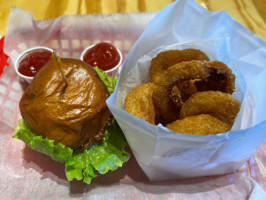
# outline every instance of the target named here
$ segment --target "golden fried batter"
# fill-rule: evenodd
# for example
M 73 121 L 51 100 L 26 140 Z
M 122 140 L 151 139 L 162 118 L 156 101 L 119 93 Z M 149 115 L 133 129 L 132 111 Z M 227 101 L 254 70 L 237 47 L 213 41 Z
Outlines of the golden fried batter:
M 210 61 L 206 54 L 196 49 L 187 49 L 183 50 L 171 50 L 159 53 L 151 62 L 150 75 L 153 83 L 152 91 L 148 92 L 148 89 L 140 89 L 141 85 L 137 88 L 129 95 L 126 98 L 125 110 L 153 124 L 159 124 L 160 123 L 177 132 L 204 135 L 221 133 L 229 131 L 240 109 L 240 103 L 230 95 L 235 91 L 235 76 L 227 65 L 219 61 Z M 146 107 L 144 102 L 148 102 Z M 142 86 L 145 88 L 148 86 Z
M 200 80 L 202 79 L 189 79 L 191 80 L 186 80 L 180 81 L 177 83 L 177 87 L 180 89 L 183 96 L 185 95 L 186 96 L 190 96 L 195 93 L 197 92 L 197 87 L 196 89 L 195 82 L 201 81 Z M 186 98 L 184 99 L 182 100 L 184 100 L 188 99 Z
M 157 83 L 159 82 L 160 76 L 166 70 L 170 67 L 176 64 L 184 61 L 199 60 L 204 60 L 208 61 L 209 59 L 206 54 L 199 50 L 195 49 L 187 49 L 183 50 L 170 50 L 159 53 L 156 57 L 152 59 L 151 63 L 150 72 L 150 76 L 152 80 L 152 82 Z
M 124 110 L 134 115 L 135 116 L 140 118 L 152 124 L 155 124 L 155 111 L 152 99 L 152 95 L 154 87 L 154 83 L 147 83 L 149 84 L 144 84 L 139 86 L 135 88 L 133 88 L 132 92 L 126 96 Z
M 227 119 L 235 119 L 236 116 L 240 109 L 240 103 L 229 94 L 218 91 L 207 91 L 205 92 L 198 92 L 191 96 L 183 105 L 180 111 L 180 118 L 182 119 L 188 117 L 188 116 L 192 116 L 200 114 L 210 114 L 217 117 L 221 117 Z
M 232 71 L 228 66 L 221 62 L 217 61 L 213 61 L 205 63 L 208 65 L 209 76 L 206 78 L 195 82 L 195 86 L 197 89 L 197 91 L 219 91 L 232 94 L 235 90 L 235 76 L 232 72 Z
M 156 114 L 159 120 L 159 122 L 163 124 L 171 122 L 179 118 L 179 109 L 176 104 L 174 104 L 170 97 L 171 95 L 172 87 L 176 85 L 179 81 L 193 79 L 202 79 L 208 77 L 209 74 L 207 66 L 205 61 L 186 61 L 188 62 L 183 62 L 176 64 L 168 69 L 160 76 L 160 80 L 155 86 L 154 91 L 152 96 L 154 104 L 156 110 Z M 182 98 L 178 101 L 182 103 Z
M 176 107 L 176 108 L 180 109 L 180 108 L 183 104 L 182 94 L 178 86 L 174 86 L 171 91 L 169 97 L 173 103 Z
M 208 114 L 200 114 L 202 115 L 198 115 L 187 117 L 181 120 L 177 120 L 166 126 L 168 128 L 176 132 L 181 133 L 185 133 L 197 135 L 202 135 L 202 136 L 215 134 L 222 133 L 226 132 L 230 130 L 231 126 L 215 117 L 212 116 Z
M 207 63 L 209 64 L 208 65 L 213 68 L 224 70 L 227 71 L 223 74 L 225 77 L 224 89 L 220 91 L 232 94 L 235 90 L 235 76 L 230 68 L 225 64 L 219 61 L 211 61 Z M 218 83 L 219 79 L 218 81 L 219 77 L 216 80 Z M 219 71 L 217 73 L 219 76 Z M 212 80 L 213 83 L 215 80 Z

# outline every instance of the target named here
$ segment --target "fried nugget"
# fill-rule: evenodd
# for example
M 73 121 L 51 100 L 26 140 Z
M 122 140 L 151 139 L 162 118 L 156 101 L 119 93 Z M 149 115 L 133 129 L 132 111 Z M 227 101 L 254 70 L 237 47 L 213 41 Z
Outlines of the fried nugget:
M 155 109 L 156 117 L 156 124 L 160 123 L 164 125 L 175 120 L 179 118 L 179 113 L 182 103 L 180 98 L 182 98 L 176 95 L 176 104 L 171 100 L 169 96 L 171 92 L 165 88 L 158 85 L 156 85 L 153 92 L 152 97 Z M 177 103 L 178 100 L 180 104 Z
M 150 75 L 152 82 L 157 83 L 159 82 L 160 76 L 166 70 L 170 67 L 176 64 L 184 61 L 199 60 L 203 60 L 208 61 L 209 59 L 207 55 L 201 51 L 196 49 L 186 49 L 184 50 L 170 50 L 159 53 L 156 57 L 152 59 L 151 64 L 150 71 Z
M 152 96 L 156 112 L 156 116 L 160 123 L 164 124 L 169 123 L 179 118 L 179 111 L 182 104 L 178 105 L 173 103 L 171 98 L 171 92 L 177 94 L 177 91 L 172 91 L 174 86 L 180 81 L 184 80 L 195 79 L 202 79 L 208 77 L 209 75 L 208 69 L 205 61 L 186 61 L 188 62 L 183 62 L 176 64 L 168 69 L 161 75 L 160 80 L 155 86 L 154 91 Z M 182 99 L 176 99 L 183 96 L 179 95 L 174 95 L 172 94 L 175 98 L 176 102 L 182 102 Z
M 200 61 L 194 60 L 192 61 L 187 61 L 176 64 L 170 67 L 162 74 L 161 74 L 159 82 L 155 85 L 159 85 L 167 88 L 172 87 L 180 81 L 184 80 L 197 79 L 203 79 L 208 77 L 210 73 L 210 71 L 206 62 L 204 61 Z
M 174 86 L 171 91 L 169 97 L 175 106 L 180 109 L 183 104 L 182 94 L 178 86 Z
M 186 100 L 193 94 L 197 92 L 197 87 L 196 89 L 195 82 L 201 79 L 193 79 L 191 80 L 184 80 L 178 81 L 178 83 L 174 86 L 172 88 L 169 97 L 177 109 L 178 107 L 179 111 L 181 107 Z
M 234 98 L 229 94 L 218 91 L 208 91 L 204 92 L 198 92 L 191 96 L 183 105 L 180 111 L 180 118 L 182 119 L 191 116 L 202 114 L 210 114 L 217 117 L 220 117 L 231 120 L 234 120 L 238 113 L 240 109 L 240 103 Z
M 177 120 L 167 125 L 166 127 L 176 132 L 180 133 L 184 133 L 196 135 L 202 135 L 202 136 L 215 134 L 222 133 L 229 131 L 231 127 L 230 125 L 220 120 L 219 119 L 208 114 L 200 114 L 202 115 L 198 115 L 187 117 L 181 120 Z
M 219 71 L 226 70 L 226 73 L 222 74 L 225 76 L 225 80 L 224 87 L 223 91 L 221 89 L 220 91 L 228 93 L 232 94 L 235 90 L 235 76 L 232 71 L 227 65 L 222 62 L 216 60 L 214 61 L 207 62 L 209 66 L 217 69 L 222 69 Z M 221 75 L 218 70 L 218 75 Z M 215 81 L 215 79 L 211 80 L 214 81 Z M 217 79 L 216 80 L 217 82 Z
M 177 85 L 177 86 L 183 95 L 183 96 L 185 95 L 186 96 L 190 96 L 198 91 L 198 90 L 195 85 L 195 83 L 201 80 L 202 79 L 193 79 L 189 80 L 183 80 L 178 82 Z M 187 98 L 184 99 L 184 100 L 185 101 Z
M 149 83 L 147 84 L 143 84 L 135 88 L 133 88 L 132 92 L 126 96 L 124 110 L 134 115 L 135 116 L 140 118 L 154 125 L 155 123 L 155 111 L 152 98 L 152 94 L 154 89 L 154 85 L 153 83 Z
M 235 76 L 232 72 L 232 71 L 228 66 L 223 63 L 219 61 L 213 61 L 205 63 L 208 65 L 209 74 L 210 74 L 207 78 L 203 79 L 200 81 L 195 82 L 195 87 L 196 87 L 198 91 L 219 91 L 231 94 L 235 91 Z

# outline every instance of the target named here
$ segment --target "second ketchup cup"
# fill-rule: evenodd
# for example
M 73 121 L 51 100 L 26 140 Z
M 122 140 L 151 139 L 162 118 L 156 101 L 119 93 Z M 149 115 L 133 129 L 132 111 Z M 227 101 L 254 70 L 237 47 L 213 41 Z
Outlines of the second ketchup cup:
M 118 74 L 118 70 L 122 63 L 122 54 L 120 50 L 112 45 L 112 44 L 105 42 L 100 42 L 102 43 L 95 44 L 87 47 L 82 53 L 80 57 L 81 60 L 87 63 L 93 67 L 98 67 L 111 76 L 119 75 Z

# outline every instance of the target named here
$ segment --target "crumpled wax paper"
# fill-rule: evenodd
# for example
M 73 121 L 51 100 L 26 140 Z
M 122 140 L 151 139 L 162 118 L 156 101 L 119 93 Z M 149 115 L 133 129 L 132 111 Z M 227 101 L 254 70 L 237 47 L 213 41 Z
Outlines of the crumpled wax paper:
M 133 200 L 168 199 L 207 200 L 219 199 L 232 200 L 266 200 L 266 195 L 264 191 L 266 184 L 265 165 L 266 141 L 262 144 L 250 159 L 236 172 L 220 176 L 214 176 L 151 182 L 137 163 L 134 156 L 120 169 L 98 177 L 89 186 L 79 181 L 68 182 L 65 176 L 63 165 L 38 152 L 32 150 L 21 141 L 11 138 L 14 134 L 13 127 L 21 116 L 18 107 L 19 100 L 27 85 L 19 81 L 13 67 L 13 61 L 20 52 L 29 47 L 36 45 L 45 45 L 53 48 L 62 56 L 78 58 L 83 48 L 87 45 L 103 40 L 109 40 L 119 47 L 125 58 L 129 50 L 144 30 L 154 13 L 119 14 L 109 15 L 63 16 L 54 20 L 34 21 L 30 12 L 12 7 L 10 14 L 10 18 L 7 29 L 8 30 L 6 41 L 5 50 L 12 58 L 11 63 L 0 78 L 0 187 L 0 199 L 96 199 L 126 199 Z M 131 62 L 134 67 L 138 58 L 147 54 L 156 47 L 194 41 L 194 38 L 183 41 L 174 41 L 167 44 L 156 44 L 143 52 L 138 53 L 135 48 L 136 59 Z M 38 40 L 37 33 L 43 32 L 42 34 L 53 33 L 45 40 Z M 255 67 L 253 72 L 263 71 L 264 67 Z M 257 89 L 248 83 L 248 87 L 259 92 L 261 88 Z M 195 36 L 195 41 L 204 39 Z M 85 22 L 77 25 L 76 20 Z M 69 21 L 65 28 L 63 21 Z M 256 40 L 259 46 L 261 42 L 253 36 Z M 197 8 L 201 13 L 206 10 Z M 262 48 L 261 57 L 265 55 Z M 243 74 L 246 78 L 250 74 Z M 212 36 L 218 39 L 220 36 Z M 248 100 L 251 96 L 246 95 Z M 245 63 L 246 68 L 250 66 Z M 51 28 L 45 25 L 50 24 Z M 133 58 L 131 53 L 129 58 Z M 249 56 L 245 61 L 249 61 Z M 262 62 L 259 66 L 263 66 Z
M 106 102 L 122 129 L 135 156 L 137 161 L 150 180 L 163 180 L 223 174 L 233 172 L 241 167 L 254 152 L 266 137 L 266 108 L 264 104 L 266 93 L 265 87 L 266 83 L 266 74 L 265 57 L 266 47 L 265 42 L 236 22 L 224 11 L 212 13 L 206 10 L 191 0 L 180 0 L 168 6 L 158 13 L 152 20 L 145 31 L 131 49 L 125 61 L 119 77 L 118 86 L 113 94 Z M 171 48 L 180 49 L 193 47 L 205 50 L 211 59 L 216 59 L 226 62 L 235 72 L 238 81 L 243 73 L 244 81 L 236 82 L 237 89 L 234 95 L 240 97 L 241 92 L 245 96 L 242 106 L 242 110 L 232 130 L 228 133 L 208 136 L 201 136 L 185 134 L 177 134 L 160 125 L 154 126 L 124 111 L 123 104 L 125 97 L 133 87 L 149 81 L 149 66 L 151 58 L 166 46 L 178 44 Z M 247 90 L 244 85 L 246 80 Z M 243 89 L 238 91 L 239 87 Z

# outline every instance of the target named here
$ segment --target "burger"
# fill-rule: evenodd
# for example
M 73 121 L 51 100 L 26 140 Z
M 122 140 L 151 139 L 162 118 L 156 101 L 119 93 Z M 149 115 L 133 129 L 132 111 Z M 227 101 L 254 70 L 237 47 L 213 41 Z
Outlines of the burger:
M 96 67 L 92 67 L 83 61 L 74 59 L 63 58 L 60 62 L 55 62 L 55 59 L 50 60 L 36 75 L 24 93 L 20 101 L 19 106 L 22 117 L 14 128 L 15 132 L 14 138 L 20 139 L 33 149 L 49 156 L 53 159 L 65 164 L 65 171 L 67 179 L 71 181 L 72 179 L 82 180 L 86 183 L 90 184 L 92 179 L 99 174 L 104 174 L 111 170 L 115 170 L 128 160 L 130 156 L 124 149 L 127 143 L 120 128 L 111 114 L 105 102 L 109 95 L 113 92 L 117 79 L 117 77 L 110 78 L 105 72 Z

